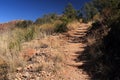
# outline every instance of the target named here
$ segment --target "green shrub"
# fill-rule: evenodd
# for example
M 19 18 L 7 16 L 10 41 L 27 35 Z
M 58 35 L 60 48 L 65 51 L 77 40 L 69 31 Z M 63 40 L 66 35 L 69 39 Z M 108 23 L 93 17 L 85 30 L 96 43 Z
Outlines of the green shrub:
M 70 2 L 65 8 L 63 13 L 64 17 L 65 17 L 69 20 L 71 21 L 77 18 L 77 11 Z
M 21 21 L 16 24 L 16 27 L 21 28 L 26 28 L 33 24 L 33 22 L 29 20 L 28 21 L 26 20 L 22 21 Z
M 29 27 L 31 28 L 27 28 L 24 36 L 25 41 L 29 41 L 33 39 L 34 39 L 35 35 L 34 37 L 35 33 L 34 27 Z
M 60 33 L 58 32 L 63 32 L 67 31 L 67 28 L 66 23 L 61 22 L 63 21 L 57 20 L 51 23 L 47 23 L 40 26 L 41 33 L 42 32 L 44 32 L 49 35 L 55 33 L 53 32 Z
M 56 33 L 61 32 L 59 33 L 63 32 L 66 32 L 68 29 L 66 25 L 66 23 L 64 23 L 56 25 L 55 32 L 58 32 Z
M 35 32 L 35 27 L 34 26 L 30 26 L 28 27 L 23 29 L 21 28 L 15 28 L 17 29 L 13 30 L 13 34 L 17 34 L 15 36 L 16 41 L 18 42 L 22 42 L 29 41 L 35 38 L 36 30 Z
M 58 15 L 55 13 L 49 13 L 51 14 L 47 14 L 42 17 L 43 18 L 38 18 L 35 22 L 35 24 L 37 24 L 41 25 L 53 22 L 58 19 L 59 19 Z

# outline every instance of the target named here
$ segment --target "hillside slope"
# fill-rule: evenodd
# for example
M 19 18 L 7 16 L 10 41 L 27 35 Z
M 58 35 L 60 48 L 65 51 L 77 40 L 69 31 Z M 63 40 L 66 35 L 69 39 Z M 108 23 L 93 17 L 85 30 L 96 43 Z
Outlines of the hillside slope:
M 69 31 L 66 33 L 61 34 L 57 35 L 52 35 L 43 39 L 32 40 L 32 41 L 24 43 L 23 46 L 23 51 L 20 53 L 23 53 L 27 60 L 26 66 L 17 68 L 17 70 L 15 74 L 14 73 L 15 77 L 14 79 L 19 80 L 32 80 L 30 79 L 37 80 L 89 80 L 89 76 L 81 69 L 78 69 L 79 66 L 83 66 L 81 65 L 85 62 L 78 62 L 77 59 L 78 56 L 81 55 L 87 45 L 84 42 L 84 37 L 89 29 L 90 24 L 85 24 L 81 23 L 77 29 Z M 12 79 L 12 76 L 10 76 L 14 74 L 10 74 L 9 78 Z
M 2 31 L 14 28 L 18 22 L 24 21 L 22 20 L 13 20 L 15 21 L 11 21 L 6 23 L 0 23 L 0 31 Z

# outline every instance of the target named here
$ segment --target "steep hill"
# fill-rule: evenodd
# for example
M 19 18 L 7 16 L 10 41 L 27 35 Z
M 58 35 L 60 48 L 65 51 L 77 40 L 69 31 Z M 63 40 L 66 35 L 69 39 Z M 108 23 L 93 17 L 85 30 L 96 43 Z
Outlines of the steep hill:
M 15 75 L 15 79 L 22 80 L 26 79 L 27 80 L 32 80 L 30 79 L 37 80 L 89 80 L 89 77 L 86 72 L 81 69 L 77 68 L 85 63 L 82 61 L 80 62 L 76 60 L 79 55 L 82 55 L 82 53 L 87 45 L 83 43 L 84 39 L 83 41 L 85 35 L 88 30 L 90 25 L 88 24 L 82 24 L 84 23 L 80 24 L 78 28 L 74 30 L 69 31 L 66 33 L 52 36 L 52 35 L 41 40 L 42 39 L 33 40 L 29 42 L 24 43 L 23 45 L 24 49 L 22 53 L 23 53 L 26 58 L 27 56 L 27 64 L 25 67 L 21 67 L 17 68 L 17 71 Z

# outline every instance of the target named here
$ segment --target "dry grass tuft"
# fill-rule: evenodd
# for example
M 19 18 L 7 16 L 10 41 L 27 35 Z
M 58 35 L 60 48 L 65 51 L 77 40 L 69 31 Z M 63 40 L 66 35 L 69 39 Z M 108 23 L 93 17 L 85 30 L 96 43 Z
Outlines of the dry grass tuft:
M 73 30 L 79 27 L 80 23 L 81 22 L 75 21 L 72 22 L 67 25 L 67 27 L 69 30 Z
M 52 23 L 47 23 L 40 26 L 40 30 L 43 32 L 47 33 L 47 35 L 49 35 L 55 32 L 56 32 L 57 27 L 62 24 L 62 22 L 58 20 L 56 21 L 55 21 Z
M 3 60 L 4 58 L 4 60 L 8 65 L 10 69 L 9 70 L 10 72 L 16 70 L 14 69 L 18 66 L 22 66 L 23 62 L 22 58 L 20 56 L 19 58 L 20 44 L 21 44 L 18 39 L 17 39 L 15 34 L 12 34 L 14 33 L 10 31 L 10 33 L 8 30 L 8 32 L 1 34 L 0 39 L 0 50 L 1 48 L 0 52 L 1 50 L 0 56 Z
M 39 52 L 43 50 L 45 52 L 43 53 L 47 53 L 53 55 L 46 58 L 47 60 L 48 58 L 49 62 L 46 62 L 46 60 L 42 60 L 42 63 L 35 69 L 38 71 L 43 71 L 56 73 L 62 68 L 62 64 L 61 64 L 64 59 L 64 54 L 63 54 L 61 49 L 60 48 L 61 43 L 59 37 L 53 36 L 50 35 L 55 31 L 57 26 L 58 26 L 63 23 L 60 21 L 55 21 L 54 23 L 50 23 L 44 24 L 40 26 L 38 26 L 36 25 L 25 28 L 16 28 L 12 30 L 7 31 L 1 34 L 0 35 L 0 59 L 1 57 L 0 64 L 0 73 L 7 73 L 2 75 L 8 75 L 6 74 L 12 74 L 17 71 L 15 70 L 19 67 L 25 67 L 27 64 L 27 60 L 23 58 L 29 58 L 33 56 L 34 54 Z M 1 67 L 1 63 L 3 66 L 3 64 L 7 66 L 6 68 Z M 10 76 L 11 75 L 7 76 L 10 77 L 12 79 L 13 76 L 14 78 L 14 75 Z M 1 70 L 4 69 L 6 70 Z M 46 50 L 47 48 L 47 52 Z M 4 72 L 5 71 L 7 72 Z

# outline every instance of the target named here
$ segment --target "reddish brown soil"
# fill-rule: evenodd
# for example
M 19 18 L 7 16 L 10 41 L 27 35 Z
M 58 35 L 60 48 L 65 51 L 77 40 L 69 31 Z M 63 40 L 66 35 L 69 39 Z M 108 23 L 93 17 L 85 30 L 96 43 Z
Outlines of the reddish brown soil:
M 57 79 L 55 78 L 61 75 L 62 77 L 62 79 L 58 79 L 58 77 L 57 80 L 89 80 L 89 77 L 87 73 L 81 69 L 78 68 L 78 66 L 82 66 L 84 62 L 80 61 L 77 61 L 78 56 L 80 56 L 85 49 L 85 47 L 88 45 L 82 42 L 84 41 L 83 38 L 86 34 L 86 32 L 87 32 L 90 25 L 88 24 L 82 24 L 84 23 L 80 24 L 78 28 L 74 30 L 69 31 L 66 33 L 61 34 L 56 36 L 52 36 L 48 39 L 52 38 L 56 39 L 56 37 L 59 37 L 58 44 L 60 44 L 60 46 L 59 47 L 63 50 L 59 53 L 63 53 L 65 56 L 65 61 L 62 63 L 65 64 L 61 67 L 63 67 L 62 70 L 61 70 L 59 75 L 55 74 L 57 75 L 51 79 L 47 78 L 43 80 L 55 80 Z M 34 55 L 36 51 L 33 49 L 29 49 L 25 51 L 26 55 L 31 56 L 33 53 Z M 48 52 L 46 51 L 47 49 L 49 54 L 50 52 L 51 55 L 53 54 L 52 51 L 49 51 L 50 50 L 46 48 L 45 50 L 44 53 L 45 54 Z M 37 56 L 37 58 L 39 60 L 38 58 L 42 58 L 39 56 Z M 35 72 L 31 73 L 27 72 L 32 75 L 32 74 L 35 74 L 33 73 Z M 37 64 L 35 63 L 31 63 L 34 64 L 38 65 L 38 62 Z M 55 52 L 53 48 L 53 51 L 55 54 L 56 50 Z M 31 67 L 35 67 L 33 66 L 35 65 L 31 66 Z M 57 41 L 52 42 L 54 43 Z M 34 75 L 32 76 L 36 77 Z M 41 54 L 40 51 L 39 53 Z M 45 40 L 44 41 L 45 43 Z M 46 42 L 47 44 L 47 41 Z
M 65 70 L 64 72 L 65 80 L 89 80 L 89 77 L 86 72 L 85 73 L 82 69 L 78 69 L 78 66 L 82 66 L 83 62 L 82 61 L 78 62 L 76 60 L 79 55 L 81 55 L 85 48 L 83 48 L 87 46 L 86 44 L 81 41 L 79 37 L 81 37 L 81 39 L 85 36 L 87 31 L 88 31 L 89 25 L 87 24 L 81 24 L 80 27 L 75 30 L 70 31 L 66 34 L 69 35 L 68 41 L 67 39 L 66 41 L 68 45 L 66 45 L 65 44 L 64 49 L 66 56 L 66 66 L 64 70 Z M 79 53 L 79 54 L 77 53 L 78 51 Z

